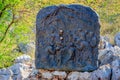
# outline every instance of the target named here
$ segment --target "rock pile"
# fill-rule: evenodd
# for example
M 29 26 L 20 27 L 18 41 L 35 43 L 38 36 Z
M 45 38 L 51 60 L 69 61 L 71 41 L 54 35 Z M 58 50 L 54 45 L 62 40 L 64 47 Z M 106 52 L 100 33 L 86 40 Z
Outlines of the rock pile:
M 12 66 L 7 68 L 1 69 L 0 70 L 0 80 L 120 80 L 120 47 L 118 46 L 110 46 L 112 47 L 101 49 L 99 51 L 99 55 L 98 57 L 99 61 L 99 65 L 100 65 L 98 69 L 92 72 L 79 72 L 75 71 L 73 72 L 57 71 L 40 70 L 37 70 L 34 65 L 34 60 L 31 59 L 31 57 L 25 54 L 15 59 L 15 64 Z M 108 43 L 110 44 L 109 41 Z
M 39 70 L 35 69 L 34 62 L 34 60 L 32 63 L 30 56 L 26 55 L 23 55 L 17 58 L 16 58 L 15 62 L 17 62 L 12 66 L 6 69 L 0 69 L 0 80 L 120 80 L 120 48 L 116 46 L 111 49 L 105 49 L 99 50 L 99 56 L 100 64 L 99 62 L 100 67 L 96 70 L 92 72 L 76 72 L 78 71 L 72 72 L 59 71 L 55 71 Z

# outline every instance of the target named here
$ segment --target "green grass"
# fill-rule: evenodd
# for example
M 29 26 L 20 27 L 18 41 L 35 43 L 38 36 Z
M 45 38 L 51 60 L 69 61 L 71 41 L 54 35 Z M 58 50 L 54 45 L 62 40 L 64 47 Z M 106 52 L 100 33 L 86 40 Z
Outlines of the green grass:
M 14 61 L 16 57 L 21 55 L 21 53 L 9 53 L 7 54 L 0 54 L 0 68 L 3 68 L 8 67 L 12 65 L 13 65 Z

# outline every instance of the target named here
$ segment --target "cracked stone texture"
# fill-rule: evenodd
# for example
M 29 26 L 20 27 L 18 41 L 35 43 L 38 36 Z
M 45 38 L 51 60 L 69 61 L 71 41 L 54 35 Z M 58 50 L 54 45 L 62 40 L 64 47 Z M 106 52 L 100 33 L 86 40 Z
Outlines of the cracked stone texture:
M 36 23 L 36 55 L 35 59 L 36 68 L 39 69 L 57 70 L 72 71 L 92 71 L 97 69 L 98 53 L 98 46 L 100 35 L 99 36 L 100 27 L 98 15 L 89 7 L 84 6 L 75 4 L 73 5 L 67 5 L 53 6 L 49 6 L 40 10 L 37 16 Z

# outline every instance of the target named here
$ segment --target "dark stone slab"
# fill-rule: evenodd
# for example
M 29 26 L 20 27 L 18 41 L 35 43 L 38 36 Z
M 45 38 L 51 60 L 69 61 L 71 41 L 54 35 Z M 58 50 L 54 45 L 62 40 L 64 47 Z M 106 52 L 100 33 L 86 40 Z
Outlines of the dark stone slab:
M 91 8 L 80 5 L 63 5 L 59 6 L 51 6 L 44 8 L 41 10 L 39 12 L 37 16 L 36 23 L 36 61 L 35 59 L 36 68 L 39 69 L 58 70 L 73 71 L 77 70 L 78 71 L 92 71 L 96 69 L 97 69 L 98 53 L 98 46 L 100 34 L 100 26 L 97 14 L 91 9 Z

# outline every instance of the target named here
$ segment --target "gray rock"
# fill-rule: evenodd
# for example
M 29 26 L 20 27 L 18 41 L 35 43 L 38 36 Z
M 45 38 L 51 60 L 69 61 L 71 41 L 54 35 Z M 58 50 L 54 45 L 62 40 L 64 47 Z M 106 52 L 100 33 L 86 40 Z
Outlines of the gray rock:
M 108 65 L 104 65 L 102 66 L 98 69 L 92 72 L 90 78 L 87 80 L 111 80 L 112 75 L 111 77 L 112 72 L 112 68 L 111 70 L 109 63 Z
M 5 69 L 0 69 L 0 80 L 12 80 L 12 75 L 13 77 L 12 71 L 9 69 L 7 69 L 3 68 Z
M 114 59 L 114 52 L 112 50 L 106 49 L 102 49 L 104 50 L 99 50 L 98 61 L 99 59 L 99 65 L 110 64 Z
M 29 77 L 34 77 L 35 78 L 38 73 L 39 75 L 39 70 L 35 69 L 32 69 L 32 70 L 29 75 Z
M 89 72 L 73 72 L 69 73 L 69 74 L 67 78 L 67 80 L 90 80 L 90 77 L 91 73 Z
M 11 75 L 0 75 L 0 80 L 12 80 Z
M 100 38 L 99 49 L 109 49 L 113 48 L 113 47 L 111 43 L 110 45 L 109 38 L 105 36 L 101 36 Z
M 23 54 L 25 55 L 22 55 L 18 57 L 15 59 L 15 63 L 21 63 L 30 62 L 31 61 L 31 57 L 29 55 Z
M 23 80 L 28 77 L 31 71 L 30 66 L 25 64 L 24 64 L 19 63 L 15 64 L 12 66 L 8 68 L 11 69 L 13 73 L 13 80 Z
M 4 69 L 0 69 L 0 75 L 12 75 L 13 74 L 11 70 L 9 69 L 8 69 L 2 68 Z
M 67 79 L 70 80 L 79 80 L 80 73 L 78 72 L 72 72 L 68 75 Z
M 89 80 L 91 75 L 91 72 L 80 72 L 79 80 Z
M 120 80 L 120 59 L 116 59 L 116 60 L 112 62 L 112 80 Z
M 120 47 L 120 32 L 119 32 L 115 35 L 114 40 L 116 45 Z
M 116 46 L 114 46 L 114 48 L 110 49 L 115 53 L 113 54 L 120 55 L 120 47 Z
M 18 46 L 18 47 L 20 51 L 20 52 L 25 53 L 27 52 L 26 46 L 27 45 L 23 43 L 19 43 Z
M 114 47 L 109 49 L 105 49 L 99 50 L 98 61 L 99 59 L 99 64 L 102 65 L 107 64 L 111 64 L 112 62 L 113 61 L 117 59 L 120 59 L 120 48 L 118 46 L 114 46 Z
M 22 53 L 27 54 L 34 54 L 35 52 L 35 46 L 34 42 L 31 42 L 26 44 L 22 43 L 19 43 L 18 46 L 19 49 Z
M 52 72 L 53 76 L 58 76 L 60 80 L 61 79 L 63 80 L 67 77 L 67 73 L 64 71 L 54 71 Z
M 51 74 L 48 70 L 47 72 L 42 72 L 41 75 L 42 73 L 42 78 L 44 78 L 50 80 L 53 78 L 52 72 Z

